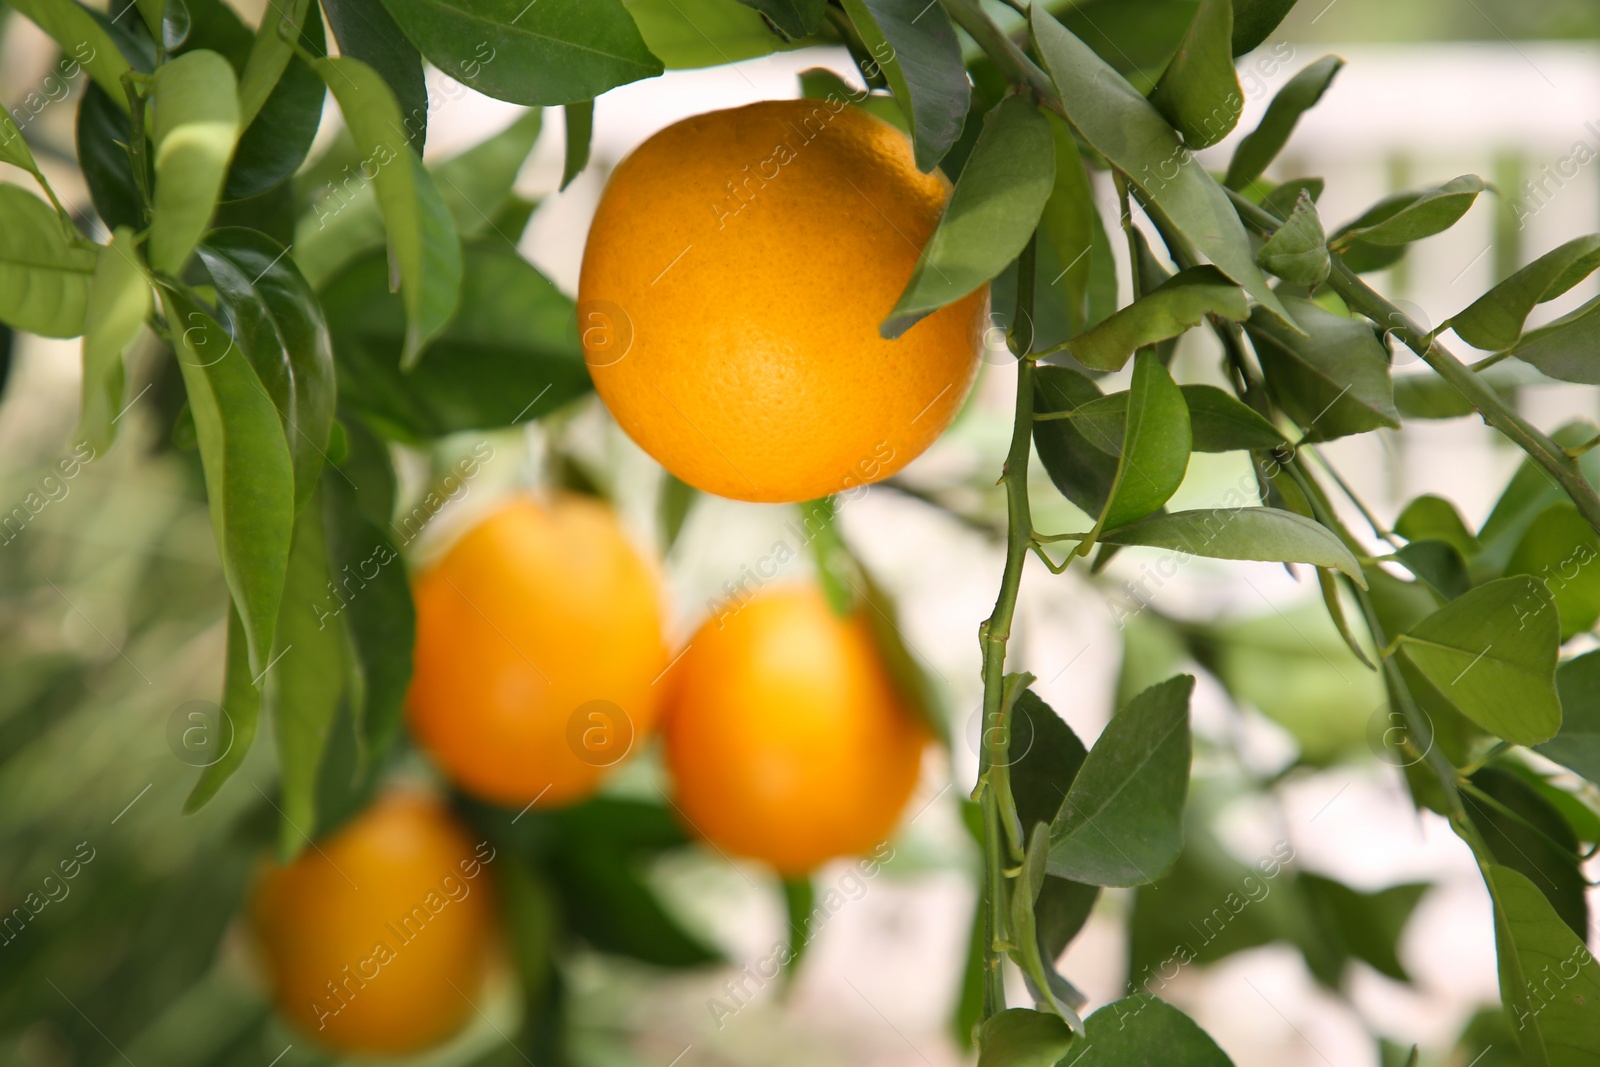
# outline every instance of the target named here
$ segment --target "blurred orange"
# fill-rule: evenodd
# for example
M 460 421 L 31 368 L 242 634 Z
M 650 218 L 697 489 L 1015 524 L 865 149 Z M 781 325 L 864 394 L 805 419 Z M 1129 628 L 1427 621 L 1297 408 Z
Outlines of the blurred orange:
M 785 875 L 800 875 L 832 858 L 865 853 L 889 838 L 916 783 L 927 732 L 898 693 L 864 617 L 839 618 L 813 585 L 762 590 L 740 608 L 704 623 L 669 676 L 671 686 L 664 726 L 667 759 L 674 777 L 677 806 L 692 829 L 727 852 L 765 861 Z
M 477 844 L 436 798 L 396 791 L 385 796 L 339 831 L 305 850 L 289 866 L 272 868 L 262 879 L 253 898 L 253 917 L 277 1006 L 284 1015 L 319 1044 L 341 1052 L 393 1054 L 419 1050 L 452 1036 L 473 1013 L 489 959 L 494 906 L 490 867 L 495 852 L 486 844 Z
M 623 759 L 654 726 L 661 694 L 654 682 L 666 665 L 657 576 L 628 540 L 610 507 L 591 498 L 563 494 L 546 505 L 524 496 L 508 502 L 467 533 L 416 583 L 417 635 L 408 709 L 412 733 L 455 783 L 468 792 L 505 805 L 561 804 L 592 793 L 608 768 Z

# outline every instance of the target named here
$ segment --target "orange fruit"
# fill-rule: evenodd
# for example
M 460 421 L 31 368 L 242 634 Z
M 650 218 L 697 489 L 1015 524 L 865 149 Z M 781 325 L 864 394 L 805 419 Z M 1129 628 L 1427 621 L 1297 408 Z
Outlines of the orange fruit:
M 655 724 L 661 689 L 654 683 L 667 664 L 656 574 L 629 541 L 609 506 L 590 498 L 562 494 L 546 505 L 524 496 L 509 501 L 468 532 L 414 586 L 417 617 L 414 669 L 407 702 L 412 735 L 461 789 L 493 802 L 514 806 L 567 803 L 592 793 L 608 768 L 626 756 Z
M 702 114 L 671 125 L 645 141 L 612 172 L 591 226 L 581 269 L 578 312 L 585 353 L 597 390 L 617 421 L 636 443 L 679 478 L 704 491 L 752 502 L 810 500 L 889 477 L 925 450 L 954 418 L 974 378 L 988 312 L 987 285 L 923 320 L 894 342 L 881 338 L 878 327 L 896 302 L 947 201 L 951 184 L 939 173 L 919 173 L 906 135 L 875 117 L 839 101 L 779 100 Z
M 253 897 L 253 918 L 275 1002 L 282 1014 L 321 1045 L 345 1053 L 398 1054 L 425 1048 L 453 1035 L 471 1016 L 489 963 L 494 907 L 490 867 L 495 853 L 486 843 L 477 845 L 439 800 L 416 793 L 393 792 L 286 866 L 274 866 L 262 877 Z
M 664 723 L 666 757 L 674 779 L 677 809 L 689 827 L 726 852 L 765 861 L 785 875 L 802 875 L 828 859 L 866 853 L 889 838 L 914 787 L 928 734 L 898 693 L 864 616 L 838 617 L 814 586 L 793 586 L 764 590 L 730 613 L 705 622 L 670 673 L 671 688 Z

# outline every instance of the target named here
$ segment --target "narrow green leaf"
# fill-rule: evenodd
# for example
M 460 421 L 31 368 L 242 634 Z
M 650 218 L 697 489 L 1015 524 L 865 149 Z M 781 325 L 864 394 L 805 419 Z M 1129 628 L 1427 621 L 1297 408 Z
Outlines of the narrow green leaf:
M 1350 651 L 1363 665 L 1375 671 L 1378 669 L 1349 626 L 1341 599 L 1338 584 L 1331 570 L 1318 568 L 1316 572 L 1321 593 L 1330 618 Z
M 885 338 L 896 338 L 929 313 L 974 291 L 1001 271 L 1022 251 L 1040 218 L 1054 182 L 1054 148 L 1049 126 L 1032 101 L 1022 94 L 1006 98 L 985 116 L 982 132 L 961 173 L 941 220 L 922 252 L 901 297 L 879 329 Z
M 1121 76 L 1038 4 L 1032 8 L 1031 31 L 1071 122 L 1088 143 L 1128 176 L 1145 200 L 1157 206 L 1213 264 L 1292 330 L 1297 329 L 1256 265 L 1250 241 L 1221 186 L 1200 165 L 1158 111 Z
M 1110 886 L 1134 886 L 1155 881 L 1171 867 L 1181 850 L 1183 838 L 1182 813 L 1188 789 L 1191 754 L 1188 707 L 1195 679 L 1181 675 L 1143 691 L 1117 712 L 1088 753 L 1051 828 L 1049 873 L 1087 883 Z
M 264 101 L 247 117 L 244 105 L 247 95 L 258 90 L 249 80 L 266 76 L 260 59 L 253 71 L 249 64 L 256 51 L 255 42 L 242 66 L 234 59 L 235 68 L 240 77 L 241 130 L 221 198 L 229 202 L 266 193 L 293 175 L 304 163 L 321 122 L 326 94 L 321 78 L 298 55 L 290 55 Z M 314 7 L 309 18 L 299 14 L 301 46 L 316 56 L 326 51 L 322 22 Z M 267 11 L 263 33 L 276 37 L 279 19 L 273 8 Z M 214 2 L 213 7 L 226 14 L 215 17 L 231 19 L 241 33 L 249 33 L 225 5 Z
M 495 238 L 466 246 L 460 314 L 452 321 L 411 372 L 401 372 L 400 359 L 407 328 L 401 301 L 388 294 L 388 267 L 380 252 L 360 259 L 323 287 L 322 300 L 333 338 L 343 404 L 363 415 L 385 436 L 415 442 L 461 430 L 495 428 L 543 417 L 592 388 L 579 341 L 573 303 L 505 242 Z
M 979 1036 L 979 1067 L 1051 1067 L 1067 1053 L 1074 1041 L 1073 1031 L 1059 1016 L 1022 1008 L 1004 1009 L 983 1023 Z
M 386 8 L 408 37 L 435 66 L 470 87 L 495 98 L 529 106 L 571 104 L 592 99 L 618 85 L 660 75 L 665 67 L 650 53 L 621 0 L 484 0 L 383 0 Z
M 790 951 L 783 957 L 782 966 L 788 980 L 792 981 L 811 939 L 813 931 L 813 913 L 816 906 L 816 887 L 810 876 L 800 876 L 792 878 L 783 878 L 781 882 L 788 920 L 787 943 Z
M 271 713 L 278 756 L 282 819 L 278 843 L 279 858 L 285 862 L 309 842 L 307 837 L 318 824 L 317 797 L 318 774 L 335 717 L 346 690 L 347 666 L 344 628 L 327 625 L 322 608 L 331 578 L 320 498 L 314 497 L 295 522 L 283 593 L 283 608 L 277 620 L 271 667 L 263 670 L 266 701 Z
M 151 102 L 156 183 L 147 251 L 151 268 L 177 277 L 209 224 L 219 198 L 240 130 L 240 119 L 234 70 L 222 56 L 207 49 L 184 53 L 158 68 Z
M 322 484 L 329 569 L 337 579 L 332 592 L 321 590 L 312 607 L 320 628 L 342 626 L 347 637 L 349 658 L 360 684 L 351 688 L 351 703 L 363 770 L 375 766 L 400 732 L 405 694 L 412 675 L 415 614 L 406 564 L 390 538 L 387 514 L 381 527 L 363 512 L 360 494 L 368 489 L 366 476 L 343 469 L 330 472 Z
M 267 667 L 282 596 L 294 523 L 294 478 L 291 458 L 278 414 L 251 365 L 232 338 L 200 305 L 170 290 L 161 296 L 188 398 L 204 473 L 211 518 L 231 596 L 244 624 L 253 679 Z
M 132 68 L 110 36 L 91 13 L 73 0 L 16 0 L 8 5 L 33 22 L 60 45 L 69 64 L 82 67 L 120 110 L 127 113 L 128 105 L 120 77 Z
M 1462 175 L 1441 185 L 1420 191 L 1395 194 L 1381 201 L 1336 233 L 1336 246 L 1342 249 L 1358 243 L 1387 247 L 1408 244 L 1451 228 L 1466 212 L 1486 186 L 1476 175 Z
M 1562 920 L 1578 937 L 1587 938 L 1589 929 L 1588 882 L 1582 870 L 1583 858 L 1578 838 L 1565 816 L 1528 781 L 1508 768 L 1490 764 L 1471 775 L 1471 789 L 1463 790 L 1462 800 L 1473 823 L 1498 863 L 1522 874 L 1535 884 Z
M 137 6 L 153 38 L 162 42 L 163 47 L 169 51 L 175 50 L 187 40 L 191 26 L 191 15 L 184 0 L 137 0 Z
M 1253 50 L 1263 43 L 1294 6 L 1297 0 L 1234 0 L 1232 52 L 1237 57 Z
M 286 30 L 300 31 L 306 23 L 309 0 L 287 0 L 286 6 L 273 5 L 264 13 L 242 73 L 238 77 L 238 117 L 242 128 L 252 124 L 273 92 L 294 55 L 291 35 Z
M 75 128 L 75 146 L 80 169 L 96 212 L 108 228 L 128 227 L 138 233 L 148 227 L 148 219 L 134 180 L 132 165 L 126 146 L 132 142 L 130 118 L 98 84 L 92 82 L 86 87 L 78 106 Z
M 1137 300 L 1066 343 L 1065 351 L 1080 363 L 1094 370 L 1118 370 L 1138 348 L 1173 338 L 1204 322 L 1208 315 L 1239 322 L 1250 314 L 1244 292 L 1214 267 L 1207 265 L 1183 270 Z
M 587 166 L 593 129 L 594 101 L 590 100 L 567 105 L 564 109 L 565 119 L 565 153 L 563 174 L 559 189 L 564 190 Z
M 737 0 L 742 4 L 762 14 L 778 32 L 790 39 L 797 40 L 813 34 L 820 28 L 826 7 L 826 0 Z
M 237 610 L 229 605 L 225 669 L 221 708 L 231 731 L 231 744 L 216 761 L 205 767 L 184 803 L 184 813 L 192 813 L 204 806 L 243 763 L 253 745 L 258 730 L 261 706 L 261 690 L 253 683 L 254 673 L 250 667 L 247 636 Z
M 911 122 L 916 163 L 920 170 L 930 173 L 961 135 L 970 108 L 971 86 L 963 63 L 960 44 L 948 15 L 939 5 L 928 6 L 924 0 L 843 0 L 844 6 L 863 41 Z
M 96 248 L 69 237 L 68 226 L 53 208 L 19 186 L 0 182 L 0 321 L 20 330 L 48 337 L 74 338 L 83 332 L 92 278 L 99 262 Z
M 1331 271 L 1331 260 L 1323 227 L 1308 191 L 1301 190 L 1299 198 L 1287 220 L 1265 243 L 1258 254 L 1258 261 L 1265 270 L 1293 284 L 1314 288 L 1326 280 Z
M 1539 753 L 1575 772 L 1593 783 L 1600 784 L 1600 651 L 1593 651 L 1561 663 L 1557 670 L 1556 677 L 1563 717 L 1560 729 L 1556 736 L 1535 747 Z
M 405 135 L 413 149 L 420 154 L 426 142 L 429 97 L 421 53 L 406 36 L 380 0 L 326 0 L 321 4 L 339 46 L 340 54 L 368 64 L 390 88 L 404 116 Z
M 1101 540 L 1112 544 L 1165 548 L 1209 558 L 1302 563 L 1342 571 L 1364 588 L 1366 583 L 1359 564 L 1343 543 L 1322 525 L 1294 513 L 1266 507 L 1247 507 L 1234 509 L 1208 509 L 1156 515 L 1102 534 Z
M 1163 1067 L 1232 1067 L 1232 1062 L 1202 1029 L 1178 1009 L 1149 994 L 1139 994 L 1114 1001 L 1094 1013 L 1087 1021 L 1086 1043 L 1081 1058 L 1071 1067 L 1130 1067 L 1134 1065 L 1159 1065 Z
M 0 162 L 8 163 L 33 173 L 37 172 L 37 164 L 27 144 L 8 109 L 0 108 Z
M 1061 302 L 1068 310 L 1070 333 L 1076 334 L 1090 324 L 1088 303 L 1091 273 L 1095 262 L 1095 235 L 1100 224 L 1087 169 L 1076 141 L 1064 121 L 1048 111 L 1045 116 L 1052 133 L 1055 161 L 1055 180 L 1039 221 L 1039 233 L 1063 266 L 1058 277 L 1041 279 L 1049 289 L 1059 288 L 1064 295 Z
M 1543 582 L 1521 576 L 1487 582 L 1439 608 L 1398 638 L 1398 650 L 1464 715 L 1495 735 L 1517 744 L 1532 745 L 1550 739 L 1561 726 L 1561 706 L 1553 681 L 1559 647 L 1559 624 L 1553 596 Z
M 1527 317 L 1535 306 L 1565 294 L 1600 266 L 1600 234 L 1591 234 L 1567 242 L 1538 258 L 1502 281 L 1448 321 L 1450 326 L 1467 343 L 1484 350 L 1499 350 L 1513 347 L 1522 336 Z
M 1173 495 L 1181 484 L 1187 470 L 1191 447 L 1189 413 L 1183 395 L 1154 352 L 1145 352 L 1136 357 L 1116 478 L 1097 528 L 1110 530 L 1156 511 Z
M 1468 529 L 1455 507 L 1450 501 L 1436 495 L 1426 494 L 1410 501 L 1395 521 L 1395 532 L 1408 540 L 1437 540 L 1452 544 L 1465 559 L 1469 559 L 1480 550 L 1480 544 Z
M 1058 490 L 1089 517 L 1101 515 L 1115 479 L 1123 433 L 1111 434 L 1091 420 L 1054 418 L 1037 420 L 1034 425 L 1034 440 L 1041 462 Z M 1035 371 L 1035 412 L 1039 415 L 1066 414 L 1100 399 L 1102 394 L 1093 381 L 1081 373 L 1064 367 L 1040 366 Z
M 1307 335 L 1297 336 L 1263 314 L 1253 313 L 1246 325 L 1270 387 L 1280 406 L 1304 429 L 1308 440 L 1325 440 L 1382 427 L 1398 428 L 1401 422 L 1394 402 L 1388 355 L 1366 322 L 1328 311 L 1307 299 L 1287 296 L 1283 300 Z
M 317 59 L 315 66 L 338 101 L 363 160 L 375 171 L 370 177 L 388 233 L 406 313 L 406 331 L 400 364 L 403 370 L 413 368 L 426 346 L 446 327 L 456 310 L 460 295 L 462 268 L 460 243 L 452 221 L 427 171 L 407 144 L 398 105 L 383 79 L 370 67 L 356 59 Z
M 1047 1006 L 1070 1027 L 1081 1030 L 1082 1022 L 1075 1009 L 1087 1002 L 1087 997 L 1058 974 L 1052 966 L 1053 960 L 1044 959 L 1036 922 L 1035 903 L 1047 879 L 1046 866 L 1051 845 L 1049 823 L 1040 822 L 1033 824 L 1028 838 L 1022 870 L 1010 884 L 1010 911 L 1008 932 L 1011 943 L 1008 953 L 1022 972 L 1037 1002 Z
M 1176 53 L 1149 95 L 1150 102 L 1165 116 L 1191 149 L 1200 149 L 1221 141 L 1237 124 L 1243 105 L 1243 96 L 1233 62 L 1233 0 L 1201 0 Z
M 1600 343 L 1600 297 L 1547 325 L 1527 332 L 1511 350 L 1513 355 L 1551 377 L 1566 381 L 1588 384 L 1600 384 L 1600 359 L 1596 358 L 1597 347 Z
M 132 230 L 118 227 L 109 246 L 101 253 L 89 286 L 87 310 L 84 323 L 82 403 L 78 435 L 102 454 L 115 439 L 116 422 L 123 410 L 125 386 L 123 352 L 138 335 L 152 308 L 151 289 L 141 266 Z
M 1552 594 L 1560 620 L 1562 641 L 1592 629 L 1600 618 L 1600 567 L 1591 566 L 1600 556 L 1600 536 L 1570 501 L 1560 501 L 1541 512 L 1519 541 L 1505 568 L 1505 575 L 1531 575 L 1545 584 Z
M 1600 967 L 1584 943 L 1563 923 L 1537 887 L 1523 875 L 1506 867 L 1490 865 L 1485 871 L 1495 903 L 1498 968 L 1502 996 L 1527 1067 L 1585 1067 L 1600 1058 Z
M 293 462 L 297 510 L 308 503 L 325 462 L 336 403 L 332 348 L 319 300 L 281 245 L 255 230 L 227 228 L 211 232 L 198 252 L 228 313 L 233 337 L 253 365 L 281 419 Z
M 1256 129 L 1241 139 L 1231 159 L 1225 180 L 1229 188 L 1242 190 L 1262 175 L 1286 144 L 1301 116 L 1319 101 L 1345 62 L 1339 57 L 1330 55 L 1321 58 L 1296 73 L 1274 96 Z

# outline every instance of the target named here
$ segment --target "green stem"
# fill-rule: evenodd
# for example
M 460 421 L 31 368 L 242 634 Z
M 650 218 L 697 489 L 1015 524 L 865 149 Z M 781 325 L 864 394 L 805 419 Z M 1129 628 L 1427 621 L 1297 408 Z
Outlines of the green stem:
M 1014 349 L 1018 342 L 1013 331 L 1012 348 L 1018 359 L 1013 434 L 1001 479 L 1006 494 L 1008 519 L 1005 564 L 994 610 L 980 628 L 984 693 L 978 792 L 983 809 L 986 900 L 984 953 L 984 1019 L 1006 1008 L 1001 953 L 996 947 L 1005 941 L 1007 925 L 1004 869 L 1011 865 L 1001 850 L 1007 843 L 1006 823 L 1017 820 L 1009 785 L 1006 725 L 1006 692 L 1005 661 L 1023 568 L 1033 537 L 1027 486 L 1033 419 L 1033 362 Z M 1032 321 L 1036 238 L 1032 238 L 1018 261 L 1017 300 L 1013 324 Z
M 983 10 L 979 0 L 939 0 L 954 21 L 965 30 L 996 65 L 1009 82 L 1027 86 L 1051 109 L 1065 116 L 1052 81 Z
M 1364 282 L 1335 255 L 1328 284 L 1352 310 L 1393 333 L 1433 369 L 1480 413 L 1484 421 L 1508 438 L 1556 480 L 1591 526 L 1600 532 L 1600 496 L 1585 479 L 1574 461 L 1552 440 L 1509 408 L 1494 390 L 1451 353 L 1433 340 L 1430 333 Z M 1277 216 L 1230 191 L 1229 195 L 1242 221 L 1267 236 L 1283 224 Z

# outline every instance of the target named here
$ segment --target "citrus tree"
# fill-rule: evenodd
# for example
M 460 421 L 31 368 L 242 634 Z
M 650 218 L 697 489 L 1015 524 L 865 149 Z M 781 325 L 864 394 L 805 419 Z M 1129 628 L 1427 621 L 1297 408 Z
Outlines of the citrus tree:
M 1348 662 L 1370 673 L 1378 706 L 1334 707 L 1475 860 L 1491 901 L 1503 1010 L 1475 1020 L 1462 1049 L 1533 1067 L 1600 1063 L 1600 969 L 1589 952 L 1585 861 L 1600 842 L 1600 655 L 1566 648 L 1600 620 L 1599 427 L 1539 428 L 1515 410 L 1515 385 L 1533 379 L 1599 384 L 1594 304 L 1535 328 L 1529 317 L 1600 267 L 1600 236 L 1575 237 L 1511 274 L 1434 330 L 1419 324 L 1364 280 L 1456 223 L 1487 188 L 1475 175 L 1388 197 L 1336 227 L 1319 217 L 1320 177 L 1267 174 L 1342 62 L 1327 56 L 1294 73 L 1218 173 L 1194 156 L 1234 131 L 1244 106 L 1236 61 L 1268 44 L 1293 0 L 1028 4 L 948 0 L 284 0 L 250 27 L 222 0 L 8 0 L 60 47 L 47 84 L 1 117 L 0 300 L 5 331 L 82 340 L 82 413 L 71 450 L 1 523 L 9 545 L 84 467 L 143 449 L 176 484 L 199 479 L 221 574 L 125 567 L 135 637 L 159 643 L 181 609 L 226 626 L 221 693 L 162 718 L 171 751 L 192 766 L 190 840 L 82 841 L 69 800 L 119 776 L 113 750 L 33 800 L 51 751 L 104 751 L 122 728 L 79 715 L 81 657 L 21 658 L 0 725 L 8 866 L 0 1033 L 19 1062 L 77 1062 L 114 1051 L 129 1062 L 309 1062 L 430 1049 L 468 1024 L 497 953 L 513 962 L 520 1022 L 453 1049 L 451 1062 L 593 1062 L 571 1033 L 568 961 L 579 946 L 665 968 L 705 967 L 721 957 L 656 898 L 642 865 L 699 841 L 779 875 L 794 934 L 755 969 L 764 983 L 797 966 L 822 904 L 811 872 L 845 856 L 868 878 L 886 861 L 929 744 L 952 744 L 945 698 L 904 641 L 892 594 L 851 551 L 835 514 L 875 482 L 896 488 L 1004 545 L 994 612 L 981 624 L 980 771 L 961 812 L 983 859 L 967 971 L 953 978 L 952 1035 L 985 1065 L 1228 1064 L 1213 1039 L 1156 994 L 1184 968 L 1275 940 L 1296 946 L 1319 983 L 1340 992 L 1354 960 L 1406 981 L 1396 943 L 1425 886 L 1370 892 L 1289 868 L 1292 848 L 1244 866 L 1213 839 L 1203 790 L 1191 792 L 1190 669 L 1211 674 L 1239 703 L 1255 702 L 1280 664 L 1106 587 L 1129 640 L 1118 708 L 1087 748 L 1007 650 L 1028 560 L 1097 577 L 1116 554 L 1150 552 L 1163 578 L 1194 557 L 1278 562 L 1316 581 Z M 807 70 L 799 99 L 714 112 L 669 127 L 616 168 L 596 215 L 575 300 L 540 274 L 515 248 L 537 205 L 513 191 L 549 107 L 564 108 L 565 185 L 587 167 L 596 96 L 641 78 L 815 45 L 847 48 L 855 76 Z M 670 550 L 699 494 L 792 505 L 816 560 L 814 585 L 767 591 L 764 559 L 681 649 L 668 646 L 656 577 L 611 510 L 624 484 L 565 444 L 575 410 L 598 403 L 660 465 L 657 547 Z M 1318 450 L 1321 442 L 1475 412 L 1526 458 L 1479 530 L 1437 495 L 1376 516 Z M 956 419 L 983 361 L 1016 379 L 1011 444 L 984 472 L 985 502 L 899 474 Z M 494 455 L 489 433 L 534 422 L 547 429 L 547 495 L 512 499 L 439 553 L 412 544 Z M 1057 965 L 1106 887 L 1132 889 L 1127 996 L 1092 1005 Z M 525 109 L 504 131 L 452 158 L 423 164 L 429 121 L 444 102 L 423 69 Z M 1247 455 L 1251 476 L 1212 509 L 1169 510 L 1197 451 Z M 660 722 L 665 784 L 644 796 L 601 789 Z M 44 173 L 64 158 L 50 109 L 67 97 L 86 206 L 70 210 Z M 1222 361 L 1209 382 L 1175 380 L 1175 346 L 1190 331 L 1212 335 Z M 109 543 L 142 549 L 180 528 L 120 521 L 112 501 Z M 147 390 L 159 434 L 111 448 Z M 1310 729 L 1286 774 L 1350 754 L 1317 749 Z M 48 561 L 36 537 L 6 562 L 23 573 Z M 313 154 L 330 98 L 344 132 Z M 1391 367 L 1415 356 L 1430 372 L 1395 381 Z M 1279 886 L 1273 907 L 1247 910 L 1263 883 Z M 719 1027 L 741 1002 L 709 1004 Z

